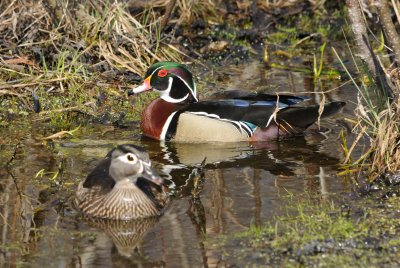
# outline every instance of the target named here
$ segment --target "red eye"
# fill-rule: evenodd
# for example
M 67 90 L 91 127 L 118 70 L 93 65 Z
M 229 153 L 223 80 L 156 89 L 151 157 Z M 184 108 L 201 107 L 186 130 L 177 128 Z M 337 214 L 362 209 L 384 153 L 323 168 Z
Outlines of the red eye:
M 167 71 L 164 69 L 160 70 L 159 70 L 157 75 L 160 77 L 165 77 L 167 75 Z

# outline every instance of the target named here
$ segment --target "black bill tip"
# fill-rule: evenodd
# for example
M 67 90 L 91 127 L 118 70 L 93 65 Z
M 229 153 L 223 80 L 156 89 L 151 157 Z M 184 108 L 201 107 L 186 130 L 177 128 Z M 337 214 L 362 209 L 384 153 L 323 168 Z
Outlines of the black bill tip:
M 135 95 L 135 92 L 134 94 L 133 89 L 129 89 L 127 92 L 127 95 L 130 96 Z

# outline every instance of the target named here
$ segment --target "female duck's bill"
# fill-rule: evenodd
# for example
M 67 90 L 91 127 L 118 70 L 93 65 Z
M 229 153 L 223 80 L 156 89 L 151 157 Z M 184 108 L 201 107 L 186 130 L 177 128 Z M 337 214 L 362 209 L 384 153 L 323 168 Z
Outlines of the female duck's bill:
M 164 181 L 153 169 L 147 152 L 140 147 L 135 145 L 126 144 L 118 146 L 109 152 L 106 156 L 94 169 L 79 185 L 76 193 L 75 204 L 85 215 L 98 218 L 121 220 L 129 220 L 143 218 L 160 215 L 169 200 Z

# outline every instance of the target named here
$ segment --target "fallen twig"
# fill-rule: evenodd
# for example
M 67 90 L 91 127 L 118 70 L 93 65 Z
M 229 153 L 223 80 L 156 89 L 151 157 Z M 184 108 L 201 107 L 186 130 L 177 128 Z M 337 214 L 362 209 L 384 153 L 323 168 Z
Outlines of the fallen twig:
M 73 136 L 74 132 L 76 132 L 80 127 L 79 125 L 78 127 L 70 131 L 61 131 L 46 137 L 42 138 L 42 140 L 50 140 L 62 138 L 66 135 L 68 135 Z
M 6 164 L 7 168 L 9 167 L 15 158 L 16 156 L 17 151 L 20 145 L 20 142 L 19 142 L 15 145 L 13 155 L 11 157 L 7 162 Z
M 55 82 L 66 80 L 70 79 L 67 77 L 62 77 L 64 78 L 59 78 L 46 80 L 38 81 L 39 82 L 26 83 L 11 85 L 13 84 L 6 84 L 0 85 L 0 90 L 6 89 L 9 88 L 14 88 L 25 87 L 37 85 L 41 85 L 50 83 Z
M 89 114 L 88 113 L 80 109 L 81 106 L 71 106 L 73 107 L 68 107 L 52 110 L 42 111 L 38 114 L 41 115 L 48 115 L 54 113 L 59 113 L 68 112 L 72 111 L 81 113 L 85 114 Z M 95 103 L 91 101 L 83 104 L 85 106 L 89 106 Z

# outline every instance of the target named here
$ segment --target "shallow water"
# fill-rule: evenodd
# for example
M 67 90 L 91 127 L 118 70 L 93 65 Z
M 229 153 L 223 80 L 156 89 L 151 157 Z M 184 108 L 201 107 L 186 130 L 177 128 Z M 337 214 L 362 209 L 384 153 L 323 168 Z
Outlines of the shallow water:
M 245 143 L 233 144 L 161 144 L 155 141 L 141 140 L 136 129 L 112 129 L 99 125 L 88 126 L 87 135 L 55 143 L 46 149 L 31 137 L 24 137 L 15 154 L 9 170 L 1 169 L 1 194 L 0 213 L 6 224 L 1 225 L 1 246 L 0 263 L 10 266 L 28 263 L 32 266 L 51 267 L 127 267 L 136 266 L 153 267 L 157 266 L 184 267 L 213 266 L 224 263 L 223 250 L 208 243 L 209 239 L 222 234 L 229 236 L 246 229 L 252 224 L 260 224 L 282 213 L 287 213 L 282 209 L 289 200 L 288 195 L 299 195 L 308 192 L 321 196 L 321 200 L 348 194 L 351 190 L 350 183 L 337 175 L 338 165 L 343 159 L 339 134 L 342 129 L 346 131 L 342 118 L 346 115 L 350 115 L 355 106 L 348 100 L 355 100 L 356 90 L 350 86 L 344 86 L 326 96 L 328 100 L 344 100 L 348 103 L 342 114 L 321 121 L 322 133 L 315 129 L 307 132 L 304 137 L 297 137 L 286 141 L 252 144 Z M 120 143 L 136 143 L 146 148 L 159 171 L 174 181 L 179 195 L 172 202 L 161 218 L 137 222 L 118 223 L 101 221 L 93 222 L 83 220 L 70 206 L 69 202 L 76 186 L 111 148 Z M 312 80 L 299 73 L 277 70 L 266 70 L 258 61 L 237 66 L 228 66 L 216 73 L 206 70 L 202 72 L 202 76 L 211 76 L 219 82 L 217 88 L 262 90 L 268 92 L 300 92 L 318 102 L 322 96 L 313 97 L 309 92 L 316 91 Z M 199 199 L 193 198 L 190 193 L 193 182 L 189 174 L 206 158 L 204 181 Z M 14 146 L 3 144 L 0 148 L 2 153 L 1 160 L 5 162 L 12 158 Z M 331 89 L 339 86 L 342 82 L 331 82 L 324 84 L 324 89 Z M 42 168 L 45 174 L 35 177 Z

